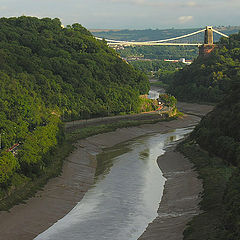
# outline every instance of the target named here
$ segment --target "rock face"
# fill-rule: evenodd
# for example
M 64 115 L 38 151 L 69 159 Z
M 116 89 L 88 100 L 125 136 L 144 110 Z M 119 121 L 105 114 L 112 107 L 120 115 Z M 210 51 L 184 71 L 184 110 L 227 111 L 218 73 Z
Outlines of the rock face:
M 207 56 L 209 54 L 215 49 L 216 45 L 212 44 L 204 44 L 200 46 L 199 49 L 199 56 Z
M 213 30 L 212 26 L 207 26 L 205 32 L 204 43 L 203 45 L 199 47 L 199 55 L 202 56 L 206 56 L 213 51 L 216 46 L 216 45 L 213 44 Z

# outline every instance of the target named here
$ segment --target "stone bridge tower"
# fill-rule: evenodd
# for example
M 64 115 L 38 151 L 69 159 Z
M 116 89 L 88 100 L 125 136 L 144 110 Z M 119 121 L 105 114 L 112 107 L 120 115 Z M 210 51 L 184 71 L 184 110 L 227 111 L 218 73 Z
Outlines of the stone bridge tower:
M 213 45 L 213 30 L 212 26 L 207 26 L 205 32 L 204 44 L 211 45 Z
M 212 26 L 207 26 L 205 32 L 204 43 L 203 45 L 199 47 L 199 55 L 202 56 L 206 56 L 214 50 L 215 46 L 213 43 L 213 30 Z

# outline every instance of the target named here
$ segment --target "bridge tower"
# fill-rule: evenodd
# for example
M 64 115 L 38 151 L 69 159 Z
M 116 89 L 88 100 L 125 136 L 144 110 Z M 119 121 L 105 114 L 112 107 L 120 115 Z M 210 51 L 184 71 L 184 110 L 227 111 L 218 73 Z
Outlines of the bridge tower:
M 207 26 L 205 32 L 204 44 L 211 45 L 213 45 L 213 30 L 212 26 Z
M 211 26 L 207 26 L 205 32 L 204 43 L 203 45 L 199 47 L 199 55 L 202 56 L 206 56 L 214 50 L 215 46 L 213 43 L 213 27 Z

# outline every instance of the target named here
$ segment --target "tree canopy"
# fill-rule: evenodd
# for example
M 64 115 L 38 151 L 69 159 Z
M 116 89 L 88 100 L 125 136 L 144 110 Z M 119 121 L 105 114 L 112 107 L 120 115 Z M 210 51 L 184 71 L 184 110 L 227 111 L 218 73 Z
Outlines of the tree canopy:
M 223 185 L 219 184 L 224 190 L 223 196 L 218 204 L 221 212 L 217 217 L 219 222 L 209 235 L 210 239 L 227 239 L 236 240 L 240 239 L 240 229 L 239 225 L 240 213 L 240 190 L 239 186 L 240 176 L 240 131 L 239 127 L 240 121 L 240 69 L 239 65 L 240 57 L 240 34 L 236 34 L 231 36 L 229 40 L 223 39 L 221 43 L 223 45 L 206 60 L 209 65 L 203 65 L 202 59 L 197 60 L 195 64 L 191 68 L 189 67 L 186 71 L 187 80 L 183 83 L 183 87 L 187 87 L 190 82 L 190 68 L 192 71 L 192 82 L 197 81 L 197 76 L 199 83 L 198 88 L 202 87 L 203 91 L 208 86 L 215 86 L 212 88 L 218 91 L 214 99 L 212 95 L 208 94 L 206 98 L 200 98 L 207 100 L 214 100 L 218 101 L 222 99 L 216 106 L 213 111 L 206 115 L 192 133 L 190 137 L 191 142 L 196 142 L 200 147 L 209 152 L 210 156 L 216 156 L 223 159 L 224 165 L 231 169 L 229 172 L 222 173 L 227 184 Z M 206 168 L 214 168 L 218 171 L 217 161 L 209 160 L 209 163 L 206 163 Z M 205 188 L 205 192 L 210 191 L 214 197 L 215 191 L 217 196 L 217 189 L 210 190 Z M 187 234 L 190 240 L 192 230 Z M 212 179 L 217 178 L 217 174 L 211 176 Z M 195 239 L 203 239 L 203 236 L 199 233 L 199 238 Z M 208 222 L 201 223 L 203 228 Z M 182 76 L 181 80 L 184 81 L 183 74 Z M 193 94 L 189 88 L 190 94 Z M 231 173 L 229 179 L 227 176 Z M 181 88 L 180 85 L 176 87 Z
M 216 103 L 220 101 L 230 91 L 232 83 L 235 81 L 239 81 L 240 71 L 240 47 L 239 42 L 240 34 L 231 35 L 229 39 L 223 38 L 219 43 L 214 51 L 208 56 L 200 56 L 192 64 L 177 72 L 168 90 L 172 94 L 176 96 L 179 100 L 199 102 L 211 102 Z
M 61 137 L 61 121 L 86 118 L 138 111 L 140 102 L 139 95 L 147 93 L 149 89 L 149 84 L 146 76 L 121 59 L 116 52 L 108 47 L 105 41 L 96 40 L 89 31 L 77 23 L 63 28 L 59 19 L 27 17 L 0 18 L 0 133 L 1 140 L 0 163 L 0 185 L 5 186 L 9 184 L 12 175 L 17 172 L 32 177 L 42 173 L 47 165 L 47 154 L 54 148 Z M 20 143 L 20 148 L 16 157 L 6 154 L 6 150 L 16 143 Z

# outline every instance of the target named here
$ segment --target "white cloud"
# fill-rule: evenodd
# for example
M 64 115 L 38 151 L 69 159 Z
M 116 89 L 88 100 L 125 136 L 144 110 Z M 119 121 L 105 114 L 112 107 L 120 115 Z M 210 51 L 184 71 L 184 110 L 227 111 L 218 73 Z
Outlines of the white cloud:
M 205 4 L 204 6 L 201 2 L 200 4 L 194 1 L 188 1 L 186 2 L 181 2 L 177 3 L 178 8 L 179 7 L 186 8 L 197 8 L 205 6 Z
M 158 7 L 160 7 L 166 5 L 165 3 L 154 0 L 106 0 L 104 1 L 115 3 L 122 4 L 120 3 L 136 5 L 141 6 Z
M 185 4 L 185 5 L 189 7 L 194 7 L 198 5 L 197 3 L 193 1 L 190 1 Z
M 0 6 L 0 10 L 7 10 L 7 7 L 5 6 Z
M 183 24 L 189 22 L 193 20 L 193 16 L 180 16 L 178 19 L 181 24 Z

